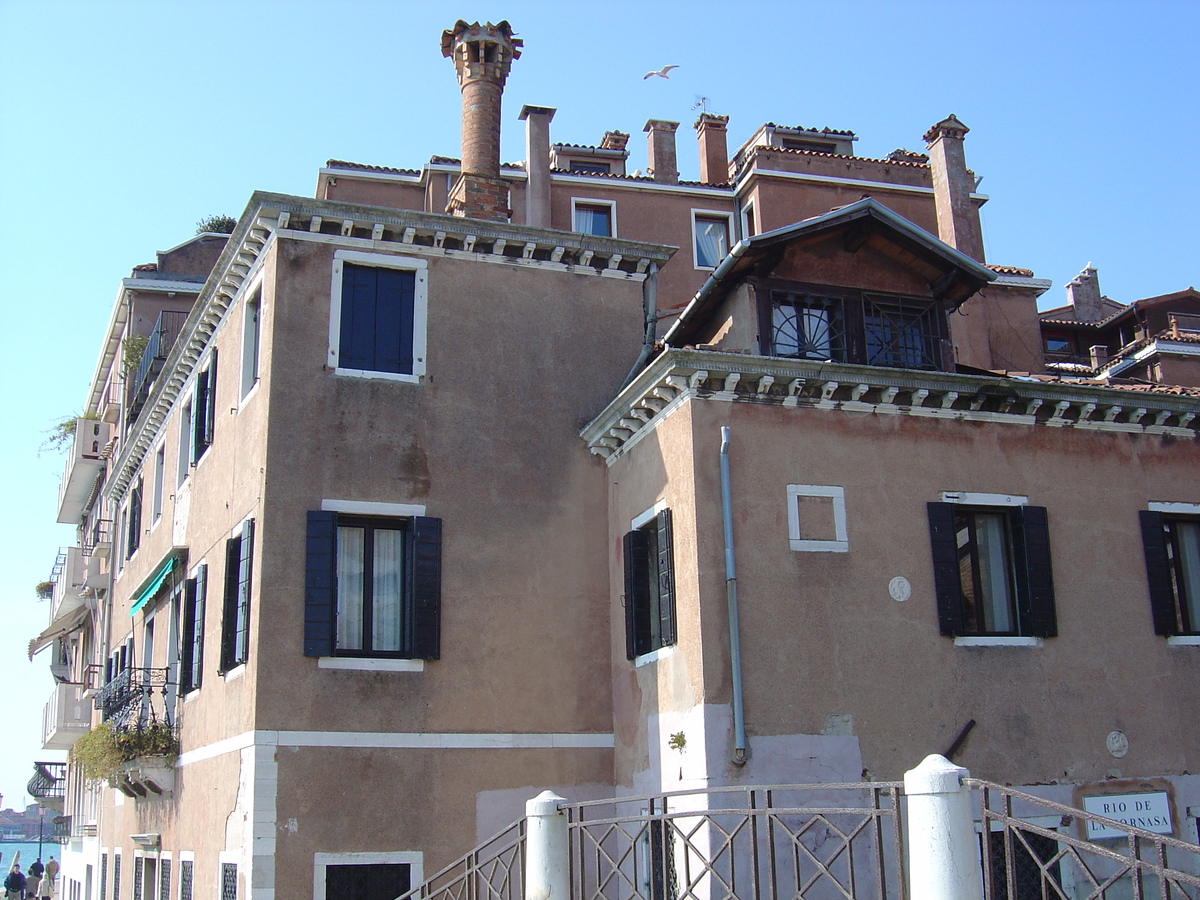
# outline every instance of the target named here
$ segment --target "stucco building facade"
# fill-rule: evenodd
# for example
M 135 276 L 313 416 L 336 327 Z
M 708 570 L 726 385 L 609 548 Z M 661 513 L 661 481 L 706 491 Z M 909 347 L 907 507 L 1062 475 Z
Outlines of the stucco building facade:
M 980 774 L 1077 802 L 1080 792 L 1164 790 L 1173 798 L 1176 835 L 1195 840 L 1197 677 L 1200 673 L 1200 392 L 1186 365 L 1112 372 L 1110 362 L 1160 346 L 1186 358 L 1195 291 L 1144 302 L 1166 317 L 1111 347 L 1102 365 L 1065 369 L 1045 351 L 1075 313 L 1042 319 L 1036 301 L 1051 285 L 1023 268 L 986 264 L 963 124 L 952 115 L 926 133 L 927 152 L 855 158 L 852 133 L 764 126 L 731 155 L 725 117 L 704 113 L 696 123 L 702 182 L 679 181 L 675 122 L 647 122 L 647 173 L 627 174 L 628 133 L 607 132 L 597 147 L 550 142 L 553 109 L 524 106 L 528 159 L 502 166 L 497 152 L 504 78 L 522 48 L 509 27 L 459 23 L 442 38 L 464 91 L 463 153 L 412 170 L 329 161 L 313 198 L 256 192 L 229 235 L 199 234 L 123 281 L 64 480 L 59 519 L 80 525 L 79 574 L 59 579 L 52 623 L 33 649 L 52 646 L 76 714 L 47 737 L 68 746 L 93 723 L 133 732 L 162 724 L 177 740 L 177 758 L 129 761 L 105 784 L 69 776 L 72 837 L 63 876 L 80 898 L 394 897 L 518 816 L 528 797 L 547 786 L 572 799 L 723 784 L 895 778 L 929 752 L 948 752 Z

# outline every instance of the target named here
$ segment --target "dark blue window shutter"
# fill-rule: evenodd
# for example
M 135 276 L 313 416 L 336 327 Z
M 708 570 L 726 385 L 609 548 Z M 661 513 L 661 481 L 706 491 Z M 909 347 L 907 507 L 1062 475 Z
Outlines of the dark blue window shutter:
M 241 541 L 239 537 L 226 540 L 226 563 L 221 642 L 221 662 L 220 669 L 222 673 L 234 667 L 236 655 L 238 580 L 240 565 L 240 553 Z
M 631 660 L 647 651 L 650 633 L 649 623 L 650 609 L 649 534 L 638 529 L 625 534 L 623 541 L 626 641 L 627 658 Z
M 310 657 L 328 657 L 333 655 L 333 639 L 336 616 L 336 531 L 337 513 L 327 511 L 308 511 L 307 516 L 305 587 L 304 655 Z
M 1148 582 L 1154 634 L 1169 636 L 1178 632 L 1174 586 L 1167 542 L 1164 517 L 1161 512 L 1141 510 L 1139 516 Z
M 375 362 L 374 369 L 379 371 L 409 374 L 413 371 L 412 344 L 415 274 L 412 270 L 380 269 L 378 273 L 376 307 L 376 323 L 374 352 Z
M 965 629 L 955 523 L 954 504 L 930 501 L 927 505 L 940 635 L 955 636 L 963 634 Z
M 1056 613 L 1050 550 L 1047 509 L 1043 507 L 1023 506 L 1013 509 L 1013 525 L 1014 561 L 1017 572 L 1017 605 L 1022 634 L 1039 637 L 1057 637 Z
M 658 514 L 656 518 L 657 539 L 658 589 L 659 643 L 662 647 L 676 643 L 676 619 L 673 568 L 673 547 L 671 513 L 668 508 Z
M 343 275 L 338 365 L 343 368 L 409 374 L 413 371 L 413 331 L 416 273 L 410 270 L 362 266 L 344 263 Z
M 412 658 L 435 660 L 440 658 L 440 622 L 441 580 L 440 576 L 442 525 L 440 518 L 418 517 L 411 518 L 406 530 L 405 579 L 405 627 L 407 648 Z

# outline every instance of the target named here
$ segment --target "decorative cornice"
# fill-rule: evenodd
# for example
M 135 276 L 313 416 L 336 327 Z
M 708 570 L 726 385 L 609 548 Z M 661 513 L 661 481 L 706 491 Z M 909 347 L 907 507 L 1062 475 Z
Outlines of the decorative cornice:
M 668 350 L 637 377 L 580 433 L 591 452 L 612 463 L 686 400 L 712 400 L 763 404 L 787 408 L 914 416 L 962 421 L 1164 435 L 1195 439 L 1200 425 L 1200 397 L 1000 377 L 987 377 L 794 360 L 709 351 Z
M 644 279 L 651 263 L 664 264 L 674 251 L 674 247 L 413 211 L 399 210 L 261 192 L 254 193 L 206 283 L 190 286 L 200 292 L 144 407 L 125 438 L 104 492 L 110 503 L 119 504 L 197 364 L 253 268 L 272 240 L 279 237 L 327 242 L 341 247 L 421 254 L 640 281 Z

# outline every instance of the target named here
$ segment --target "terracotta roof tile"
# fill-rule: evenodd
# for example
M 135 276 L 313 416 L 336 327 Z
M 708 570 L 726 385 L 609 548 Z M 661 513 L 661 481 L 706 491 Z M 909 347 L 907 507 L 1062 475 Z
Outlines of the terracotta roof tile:
M 1028 277 L 1033 277 L 1034 273 L 1032 270 L 1018 267 L 1000 265 L 986 264 L 986 268 L 1003 275 L 1010 275 Z
M 333 159 L 329 159 L 326 164 L 326 168 L 350 169 L 355 170 L 394 174 L 413 175 L 419 175 L 421 171 L 414 169 L 405 169 L 373 165 L 363 164 L 340 160 Z
M 779 128 L 800 132 L 806 132 L 812 134 L 817 134 L 847 136 L 854 137 L 855 132 L 847 130 L 837 130 L 826 127 L 821 129 L 811 128 L 800 126 L 782 126 L 773 122 L 767 122 L 764 127 Z
M 881 159 L 809 150 L 777 147 L 771 147 L 759 144 L 745 149 L 749 153 L 756 153 L 762 151 L 820 157 L 827 157 L 841 159 L 851 159 L 859 161 L 880 163 L 890 165 L 930 169 L 929 163 L 910 162 L 905 160 L 887 159 Z

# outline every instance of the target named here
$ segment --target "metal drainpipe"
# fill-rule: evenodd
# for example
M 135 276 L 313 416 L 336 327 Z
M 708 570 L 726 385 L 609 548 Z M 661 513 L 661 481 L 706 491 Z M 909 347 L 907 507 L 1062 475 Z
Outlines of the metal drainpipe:
M 630 384 L 646 365 L 653 351 L 657 324 L 657 264 L 652 262 L 643 283 L 644 323 L 644 341 L 638 358 L 621 386 L 622 390 Z
M 732 510 L 728 452 L 730 439 L 730 427 L 721 426 L 720 466 L 722 510 L 725 552 L 725 562 L 733 696 L 734 748 L 731 762 L 738 767 L 746 765 L 748 755 L 744 716 L 738 615 L 736 571 L 733 545 Z

